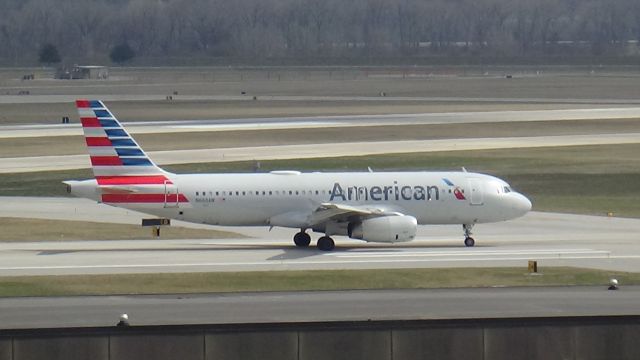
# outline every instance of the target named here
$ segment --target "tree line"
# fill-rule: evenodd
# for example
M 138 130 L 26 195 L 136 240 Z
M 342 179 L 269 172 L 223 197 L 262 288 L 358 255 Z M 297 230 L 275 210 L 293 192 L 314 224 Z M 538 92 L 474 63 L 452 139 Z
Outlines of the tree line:
M 2 0 L 0 4 L 0 61 L 6 64 L 34 63 L 43 47 L 50 44 L 55 46 L 65 62 L 106 61 L 116 46 L 128 46 L 141 62 L 175 58 L 222 59 L 249 59 L 290 58 L 311 62 L 334 59 L 410 58 L 467 56 L 471 57 L 516 58 L 562 56 L 601 56 L 618 57 L 639 56 L 637 41 L 640 37 L 640 2 L 636 0 Z

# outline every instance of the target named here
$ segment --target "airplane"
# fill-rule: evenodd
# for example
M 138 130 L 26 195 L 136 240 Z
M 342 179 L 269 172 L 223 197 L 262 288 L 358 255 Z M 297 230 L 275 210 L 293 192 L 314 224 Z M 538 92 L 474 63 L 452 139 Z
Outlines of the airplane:
M 194 174 L 175 174 L 163 170 L 152 161 L 101 100 L 77 100 L 76 102 L 95 179 L 79 181 L 74 180 L 64 181 L 70 194 L 111 205 L 162 217 L 197 223 L 226 226 L 258 226 L 300 229 L 292 238 L 297 247 L 307 247 L 312 242 L 308 231 L 324 234 L 316 242 L 318 250 L 331 251 L 336 246 L 332 236 L 344 236 L 369 242 L 393 243 L 410 241 L 415 238 L 418 225 L 463 224 L 464 245 L 471 247 L 476 244 L 471 231 L 475 224 L 504 221 L 524 216 L 531 208 L 532 204 L 525 196 L 513 190 L 507 182 L 493 176 L 465 171 L 451 172 L 355 172 L 326 172 L 272 171 L 268 173 Z

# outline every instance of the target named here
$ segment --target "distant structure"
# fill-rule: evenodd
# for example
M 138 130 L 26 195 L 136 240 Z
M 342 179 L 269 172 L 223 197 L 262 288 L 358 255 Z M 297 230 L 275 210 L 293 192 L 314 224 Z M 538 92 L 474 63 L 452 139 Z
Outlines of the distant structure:
M 75 65 L 71 68 L 63 67 L 57 70 L 56 77 L 58 79 L 107 79 L 109 75 L 108 69 L 106 66 L 88 65 Z

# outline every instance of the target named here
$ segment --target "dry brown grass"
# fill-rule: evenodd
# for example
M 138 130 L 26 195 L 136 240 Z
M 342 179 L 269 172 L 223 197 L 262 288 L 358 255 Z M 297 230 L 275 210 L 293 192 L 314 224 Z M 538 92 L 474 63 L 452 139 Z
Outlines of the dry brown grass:
M 152 236 L 151 229 L 135 225 L 74 221 L 52 220 L 21 218 L 0 218 L 0 241 L 4 242 L 43 241 L 65 241 L 88 240 L 121 240 L 144 239 L 157 239 Z M 160 239 L 204 239 L 239 238 L 244 236 L 236 233 L 214 230 L 194 229 L 179 227 L 162 227 Z

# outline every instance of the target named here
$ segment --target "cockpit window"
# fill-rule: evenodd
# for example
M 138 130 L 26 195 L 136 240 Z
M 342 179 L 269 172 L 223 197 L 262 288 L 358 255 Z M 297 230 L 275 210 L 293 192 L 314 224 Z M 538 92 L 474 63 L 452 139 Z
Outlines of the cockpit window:
M 509 193 L 511 192 L 511 188 L 508 186 L 504 186 L 504 193 Z

